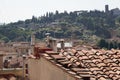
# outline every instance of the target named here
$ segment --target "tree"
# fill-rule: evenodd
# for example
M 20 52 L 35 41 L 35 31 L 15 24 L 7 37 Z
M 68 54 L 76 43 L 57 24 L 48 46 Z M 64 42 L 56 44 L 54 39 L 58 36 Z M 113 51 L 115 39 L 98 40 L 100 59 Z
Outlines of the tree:
M 98 43 L 98 46 L 101 48 L 107 48 L 108 46 L 108 44 L 105 39 L 101 39 Z
M 32 20 L 31 21 L 35 23 L 37 23 L 38 20 L 37 19 L 35 16 L 32 16 Z

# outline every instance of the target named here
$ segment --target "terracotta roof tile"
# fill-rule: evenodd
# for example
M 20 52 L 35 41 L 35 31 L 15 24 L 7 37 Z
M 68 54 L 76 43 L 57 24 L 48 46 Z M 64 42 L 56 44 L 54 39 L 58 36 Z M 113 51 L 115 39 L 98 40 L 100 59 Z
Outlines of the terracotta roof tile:
M 55 60 L 59 60 L 64 59 L 66 58 L 59 55 L 51 55 L 51 58 L 52 56 Z
M 97 79 L 101 80 L 106 80 L 106 78 L 102 76 Z
M 77 51 L 73 49 L 65 52 L 63 50 L 62 54 L 61 52 L 60 55 L 56 54 L 52 54 L 53 52 L 49 53 L 51 54 L 45 55 L 46 57 L 50 57 L 54 59 L 57 64 L 60 64 L 61 67 L 69 70 L 68 73 L 72 74 L 76 76 L 83 77 L 91 77 L 92 79 L 93 75 L 97 80 L 120 80 L 120 75 L 119 77 L 120 73 L 120 50 L 116 50 L 114 49 L 110 50 L 98 49 L 100 50 L 92 49 L 84 49 Z

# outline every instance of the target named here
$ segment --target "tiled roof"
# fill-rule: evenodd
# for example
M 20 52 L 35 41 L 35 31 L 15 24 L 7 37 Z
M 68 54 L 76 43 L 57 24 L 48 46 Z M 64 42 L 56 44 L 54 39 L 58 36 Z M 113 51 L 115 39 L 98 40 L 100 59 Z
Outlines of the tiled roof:
M 0 80 L 17 80 L 17 77 L 13 75 L 9 74 L 5 75 L 4 73 L 4 75 L 0 75 Z
M 76 76 L 83 77 L 92 77 L 97 79 L 98 80 L 120 80 L 120 50 L 113 50 L 115 49 L 109 50 L 100 49 L 98 50 L 94 49 L 86 50 L 82 49 L 82 50 L 77 51 L 74 49 L 72 49 L 67 51 L 61 50 L 61 52 L 60 53 L 56 53 L 55 55 L 54 51 L 52 55 L 52 52 L 46 52 L 46 54 L 43 54 L 46 58 L 50 60 L 54 60 L 56 64 L 58 64 L 65 68 L 70 70 L 70 71 L 74 72 Z

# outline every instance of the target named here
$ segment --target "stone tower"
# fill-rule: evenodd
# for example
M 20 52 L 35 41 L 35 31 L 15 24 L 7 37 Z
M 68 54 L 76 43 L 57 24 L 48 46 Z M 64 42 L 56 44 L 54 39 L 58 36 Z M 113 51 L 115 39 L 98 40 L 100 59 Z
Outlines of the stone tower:
M 105 11 L 106 13 L 109 12 L 109 5 L 105 5 Z

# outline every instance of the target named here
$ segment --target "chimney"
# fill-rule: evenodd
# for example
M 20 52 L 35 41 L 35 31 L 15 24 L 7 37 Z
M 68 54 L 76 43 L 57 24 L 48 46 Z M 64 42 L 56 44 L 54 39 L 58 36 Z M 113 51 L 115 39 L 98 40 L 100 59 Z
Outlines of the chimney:
M 31 36 L 31 53 L 34 54 L 35 41 L 35 35 L 33 33 Z
M 105 5 L 105 11 L 106 13 L 109 12 L 109 5 Z
M 47 36 L 46 39 L 46 41 L 47 47 L 51 48 L 54 52 L 57 52 L 57 39 L 50 37 L 50 33 L 46 33 L 45 35 Z
M 57 39 L 50 38 L 52 39 L 49 40 L 50 48 L 54 49 L 52 50 L 56 52 L 57 52 Z
M 35 45 L 35 35 L 33 33 L 31 36 L 31 45 Z
M 64 39 L 61 39 L 60 41 L 61 45 L 61 49 L 64 49 L 65 48 Z
M 45 36 L 46 34 L 46 43 L 47 47 L 50 47 L 50 42 L 49 44 L 50 40 L 50 33 L 46 33 Z

